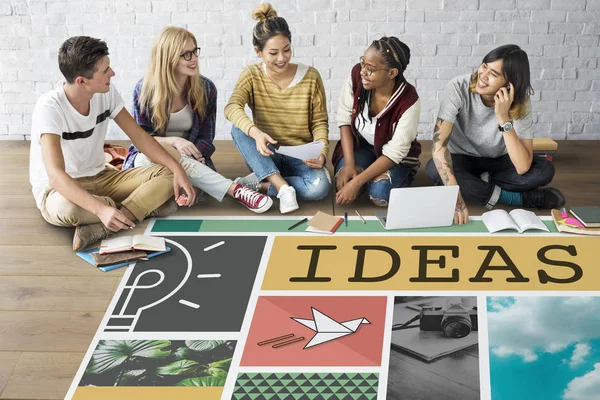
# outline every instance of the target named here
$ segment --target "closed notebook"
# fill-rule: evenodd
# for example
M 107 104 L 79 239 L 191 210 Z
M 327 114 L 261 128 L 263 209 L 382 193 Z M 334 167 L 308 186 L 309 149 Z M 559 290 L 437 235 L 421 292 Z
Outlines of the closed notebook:
M 314 215 L 308 223 L 308 226 L 305 231 L 307 232 L 329 234 L 333 234 L 337 230 L 344 220 L 344 218 L 340 217 L 333 216 L 319 211 Z
M 560 210 L 554 208 L 551 212 L 552 217 L 558 231 L 562 233 L 568 233 L 584 235 L 600 236 L 600 228 L 588 228 L 581 226 L 581 227 L 570 224 L 567 221 L 575 218 L 564 218 Z
M 96 253 L 91 253 L 94 262 L 97 267 L 101 267 L 129 261 L 147 260 L 147 253 L 144 251 L 134 250 L 130 251 L 115 253 L 104 254 Z
M 570 208 L 570 213 L 576 218 L 587 228 L 595 228 L 600 227 L 600 206 L 574 206 Z
M 142 260 L 137 259 L 135 260 L 126 261 L 104 266 L 99 266 L 96 268 L 104 272 L 112 271 L 111 270 L 123 267 L 128 266 Z M 87 250 L 78 252 L 77 251 L 76 255 L 81 258 L 88 263 L 95 266 L 95 263 L 92 254 L 97 253 L 99 249 L 97 248 Z M 167 253 L 171 251 L 171 247 L 166 247 L 166 251 L 148 252 L 146 255 L 148 259 L 155 257 L 159 255 Z

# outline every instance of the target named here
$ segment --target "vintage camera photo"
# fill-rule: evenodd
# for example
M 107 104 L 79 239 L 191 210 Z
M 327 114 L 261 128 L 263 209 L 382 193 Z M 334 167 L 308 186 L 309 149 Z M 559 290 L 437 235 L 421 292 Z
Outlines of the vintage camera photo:
M 468 335 L 473 331 L 478 331 L 477 310 L 477 305 L 469 308 L 459 303 L 450 303 L 447 307 L 437 306 L 423 306 L 420 313 L 419 324 L 421 331 L 442 331 L 444 335 L 450 338 L 462 338 Z
M 396 297 L 394 303 L 394 316 L 393 320 L 387 398 L 480 399 L 479 379 L 478 316 L 477 297 L 438 297 Z

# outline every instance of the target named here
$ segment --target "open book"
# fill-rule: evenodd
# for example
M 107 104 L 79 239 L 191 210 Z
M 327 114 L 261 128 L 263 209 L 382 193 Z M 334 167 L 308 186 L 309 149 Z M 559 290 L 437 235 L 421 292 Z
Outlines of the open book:
M 520 233 L 529 230 L 543 230 L 549 232 L 549 230 L 540 218 L 534 213 L 528 210 L 518 209 L 513 210 L 509 213 L 502 209 L 498 209 L 482 214 L 482 220 L 489 232 L 492 233 L 508 229 L 516 230 Z
M 165 239 L 162 237 L 139 235 L 135 235 L 133 236 L 126 236 L 108 240 L 103 240 L 101 243 L 99 253 L 104 254 L 133 250 L 156 251 L 166 251 Z

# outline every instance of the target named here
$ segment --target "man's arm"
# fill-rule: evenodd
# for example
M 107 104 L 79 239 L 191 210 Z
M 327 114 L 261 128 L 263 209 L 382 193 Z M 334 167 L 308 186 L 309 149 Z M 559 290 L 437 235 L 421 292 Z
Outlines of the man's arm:
M 53 134 L 42 134 L 40 139 L 43 162 L 48 176 L 50 186 L 65 198 L 80 207 L 98 216 L 102 223 L 111 231 L 116 231 L 134 226 L 134 223 L 118 210 L 108 205 L 97 199 L 80 185 L 78 182 L 66 173 L 64 159 L 60 142 L 61 136 Z
M 433 137 L 432 157 L 441 179 L 446 186 L 451 185 L 458 185 L 453 171 L 452 158 L 447 146 L 449 141 L 453 125 L 451 122 L 438 118 L 435 125 Z M 468 222 L 468 211 L 464 200 L 459 191 L 455 212 L 454 222 L 458 224 L 463 224 Z
M 520 139 L 514 129 L 510 131 L 502 133 L 507 150 L 512 163 L 515 167 L 518 174 L 522 175 L 529 171 L 533 160 L 533 139 Z
M 125 108 L 123 108 L 114 119 L 117 124 L 128 136 L 139 150 L 155 162 L 165 166 L 171 170 L 174 175 L 173 179 L 175 198 L 179 198 L 179 187 L 183 188 L 187 196 L 187 206 L 193 205 L 195 201 L 195 192 L 189 180 L 180 164 L 174 159 L 167 152 L 153 137 L 149 135 L 138 125 Z
M 530 169 L 533 158 L 533 139 L 526 139 L 520 140 L 514 128 L 509 131 L 502 133 L 510 159 L 516 170 L 519 175 L 525 174 Z M 496 94 L 494 107 L 496 117 L 500 126 L 510 120 L 509 111 L 514 99 L 514 86 L 509 82 L 511 91 L 508 91 L 506 87 L 502 87 Z

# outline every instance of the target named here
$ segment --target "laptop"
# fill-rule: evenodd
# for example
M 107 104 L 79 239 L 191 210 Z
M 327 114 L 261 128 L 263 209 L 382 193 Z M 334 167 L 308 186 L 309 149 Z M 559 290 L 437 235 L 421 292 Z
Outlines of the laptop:
M 438 186 L 418 187 L 400 188 L 392 189 L 390 195 L 387 212 L 378 213 L 376 216 L 386 230 L 452 226 L 459 188 L 458 184 L 453 186 Z

